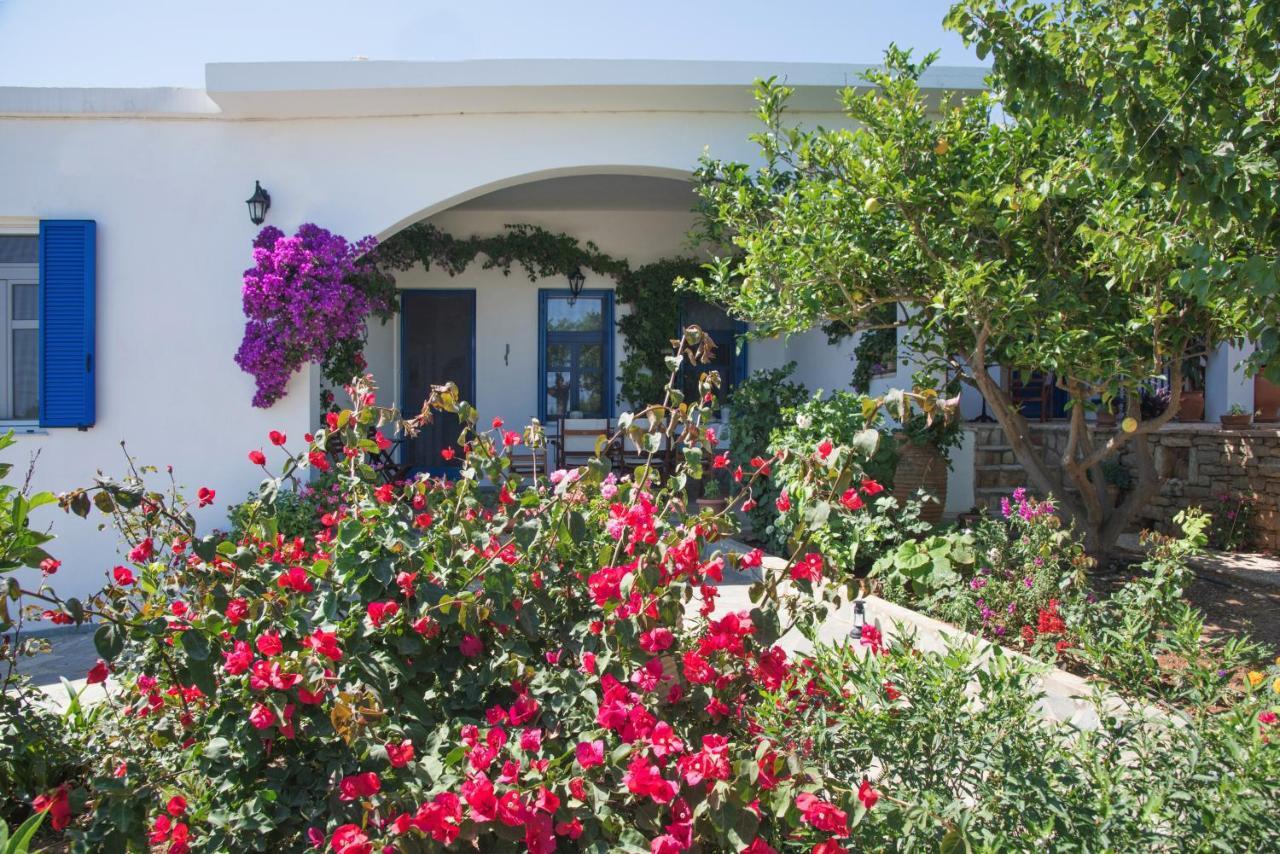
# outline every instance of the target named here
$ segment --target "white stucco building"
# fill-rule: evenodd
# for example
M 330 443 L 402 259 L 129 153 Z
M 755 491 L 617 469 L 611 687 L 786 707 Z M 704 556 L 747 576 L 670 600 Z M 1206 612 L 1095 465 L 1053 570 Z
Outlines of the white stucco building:
M 0 88 L 0 275 L 4 317 L 0 383 L 0 419 L 23 435 L 12 460 L 18 477 L 36 452 L 34 487 L 61 491 L 124 468 L 122 440 L 140 463 L 173 467 L 181 484 L 215 488 L 218 498 L 200 519 L 212 526 L 260 480 L 245 456 L 275 428 L 297 439 L 318 422 L 318 369 L 296 375 L 285 398 L 266 411 L 250 406 L 254 382 L 231 361 L 244 330 L 239 287 L 256 232 L 243 203 L 258 180 L 272 195 L 266 222 L 289 232 L 310 221 L 353 239 L 370 233 L 383 239 L 424 218 L 459 236 L 494 233 L 507 223 L 530 223 L 575 236 L 635 265 L 683 252 L 691 220 L 688 178 L 701 151 L 751 162 L 758 156 L 747 136 L 757 128 L 750 85 L 760 76 L 779 75 L 797 89 L 791 112 L 799 122 L 839 123 L 838 89 L 859 79 L 857 66 L 681 61 L 494 61 L 458 62 L 326 62 L 210 64 L 204 89 Z M 405 346 L 421 344 L 433 312 L 451 311 L 449 324 L 473 324 L 474 401 L 483 415 L 520 423 L 537 414 L 547 336 L 539 333 L 540 305 L 568 286 L 561 281 L 534 283 L 475 265 L 459 276 L 417 270 L 397 276 L 401 290 L 452 293 L 461 299 L 419 302 L 387 326 L 373 325 L 367 355 L 386 399 L 398 400 L 406 379 Z M 69 595 L 92 591 L 116 561 L 116 539 L 89 522 L 50 511 L 61 569 L 57 587 Z M 746 354 L 748 370 L 798 361 L 797 377 L 811 389 L 847 386 L 852 346 L 832 349 L 817 332 L 784 342 L 752 342 Z M 934 67 L 924 82 L 930 89 L 960 91 L 981 87 L 982 69 Z M 589 276 L 585 288 L 611 303 L 612 280 Z M 623 348 L 610 329 L 604 350 L 613 354 L 612 378 Z

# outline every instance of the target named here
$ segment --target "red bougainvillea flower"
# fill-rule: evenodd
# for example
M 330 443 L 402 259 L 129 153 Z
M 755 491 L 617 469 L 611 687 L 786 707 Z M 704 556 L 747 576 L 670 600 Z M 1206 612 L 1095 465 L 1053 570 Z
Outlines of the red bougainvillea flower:
M 386 451 L 390 449 L 393 443 L 379 430 L 375 432 L 374 441 L 380 451 Z
M 1057 634 L 1065 632 L 1066 628 L 1064 621 L 1058 613 L 1058 600 L 1050 600 L 1048 608 L 1039 610 L 1037 630 L 1042 634 Z
M 394 489 L 391 483 L 384 483 L 374 490 L 374 494 L 376 499 L 381 503 L 387 504 L 394 502 Z
M 871 497 L 883 492 L 884 488 L 881 484 L 873 479 L 864 477 L 861 482 L 861 489 L 864 495 Z
M 50 793 L 37 796 L 32 802 L 32 806 L 35 812 L 48 812 L 52 829 L 56 831 L 64 830 L 69 823 L 71 815 L 68 796 L 68 788 L 65 784 Z
M 759 475 L 767 477 L 770 473 L 770 467 L 771 461 L 757 455 L 750 460 L 750 465 Z
M 399 768 L 406 766 L 409 762 L 413 760 L 415 753 L 414 747 L 411 741 L 405 739 L 399 744 L 391 743 L 387 743 L 385 747 L 389 761 L 392 767 Z
M 331 465 L 328 456 L 324 451 L 316 449 L 308 452 L 308 460 L 311 466 L 322 472 L 326 472 L 330 470 Z
M 307 593 L 312 592 L 314 588 L 305 569 L 299 566 L 293 566 L 281 573 L 277 578 L 277 586 L 295 593 Z
M 639 797 L 648 797 L 656 803 L 663 804 L 671 802 L 679 792 L 678 784 L 663 777 L 661 768 L 653 763 L 642 754 L 634 757 L 628 766 L 624 779 L 629 791 Z
M 61 565 L 61 561 L 51 557 L 42 560 L 39 564 L 39 568 L 44 576 L 56 574 Z
M 872 653 L 878 654 L 884 651 L 882 632 L 875 626 L 867 624 L 861 628 L 860 641 L 861 645 L 868 647 Z
M 123 586 L 130 586 L 136 581 L 135 577 L 131 570 L 123 566 L 115 566 L 112 571 L 113 578 L 118 585 Z
M 105 661 L 100 658 L 97 662 L 88 672 L 86 680 L 87 684 L 96 684 L 105 682 L 109 674 L 109 670 Z
M 137 544 L 128 554 L 128 559 L 132 562 L 138 563 L 148 561 L 154 554 L 154 543 L 152 537 L 147 537 Z
M 471 819 L 476 822 L 485 822 L 494 820 L 497 816 L 498 804 L 492 782 L 482 773 L 469 778 L 462 784 L 461 791 L 463 798 L 469 806 Z
M 484 648 L 483 643 L 476 635 L 464 635 L 459 645 L 459 650 L 466 658 L 473 658 L 477 657 L 483 652 Z
M 521 444 L 521 436 L 518 432 L 512 431 L 505 431 L 503 435 L 503 443 L 505 447 L 512 447 Z
M 674 642 L 674 635 L 670 630 L 664 627 L 659 627 L 640 634 L 639 645 L 646 653 L 657 654 L 671 647 Z
M 275 716 L 269 707 L 262 703 L 256 703 L 250 712 L 249 717 L 250 722 L 257 730 L 264 730 L 269 728 L 275 724 Z
M 793 580 L 805 580 L 814 583 L 821 581 L 824 563 L 822 556 L 817 553 L 811 552 L 806 555 L 791 568 L 790 575 Z
M 727 468 L 731 459 L 727 453 L 720 453 L 715 455 L 713 462 L 713 468 L 718 469 Z
M 883 686 L 887 699 L 891 701 L 894 701 L 900 697 L 901 693 L 891 681 L 884 681 Z
M 847 509 L 851 511 L 856 511 L 861 509 L 865 506 L 856 489 L 850 488 L 845 490 L 840 499 L 840 503 Z
M 872 787 L 868 780 L 864 778 L 860 784 L 858 792 L 858 798 L 865 808 L 869 810 L 874 807 L 880 796 L 878 792 Z
M 166 811 L 172 816 L 176 818 L 182 815 L 186 812 L 188 806 L 185 798 L 180 795 L 175 795 L 167 802 Z
M 823 439 L 817 446 L 816 451 L 818 458 L 824 461 L 829 458 L 834 448 L 832 442 L 828 439 Z
M 385 621 L 395 616 L 399 611 L 399 605 L 394 601 L 389 600 L 384 602 L 372 602 L 367 605 L 367 614 L 370 621 L 374 628 L 380 628 Z
M 444 460 L 448 461 L 452 460 L 455 456 L 455 449 L 448 447 L 441 450 L 441 456 Z
M 283 650 L 283 645 L 277 631 L 268 631 L 259 636 L 256 640 L 255 645 L 259 653 L 268 657 L 280 654 Z
M 210 505 L 214 502 L 216 495 L 216 491 L 205 487 L 200 487 L 197 493 L 198 506 L 202 508 Z
M 330 845 L 336 854 L 372 854 L 373 844 L 361 828 L 354 824 L 346 824 L 335 829 L 330 841 Z
M 741 854 L 777 854 L 776 850 L 761 838 L 757 837 L 754 841 L 741 850 Z
M 604 764 L 604 743 L 602 739 L 588 742 L 579 742 L 575 749 L 575 755 L 578 763 L 582 768 L 587 769 Z
M 228 621 L 234 626 L 238 625 L 248 613 L 248 601 L 242 598 L 235 598 L 228 602 L 225 612 Z
M 265 454 L 260 450 L 255 449 L 248 452 L 248 458 L 251 463 L 260 466 L 265 465 L 266 461 Z
M 790 510 L 792 505 L 791 504 L 790 497 L 787 490 L 784 489 L 775 501 L 775 505 L 778 511 L 784 513 Z
M 312 634 L 303 639 L 302 645 L 334 661 L 342 660 L 343 654 L 338 643 L 337 635 L 317 627 Z
M 286 444 L 287 440 L 287 436 L 282 432 L 275 430 L 271 430 L 268 435 L 269 441 L 276 446 L 282 446 Z
M 834 839 L 829 839 L 814 845 L 811 854 L 848 854 L 848 850 L 842 846 Z
M 381 791 L 381 780 L 376 772 L 369 771 L 344 777 L 339 784 L 340 801 L 351 801 L 374 795 Z
M 806 792 L 797 796 L 796 805 L 802 815 L 803 820 L 817 829 L 824 832 L 843 836 L 848 834 L 847 814 L 830 803 L 819 798 L 811 793 Z
M 416 514 L 414 522 L 415 526 L 424 530 L 430 528 L 434 521 L 434 518 L 432 514 L 428 512 Z
M 252 664 L 253 654 L 248 644 L 244 641 L 239 640 L 234 642 L 232 650 L 224 653 L 224 668 L 229 675 L 236 675 L 246 672 Z

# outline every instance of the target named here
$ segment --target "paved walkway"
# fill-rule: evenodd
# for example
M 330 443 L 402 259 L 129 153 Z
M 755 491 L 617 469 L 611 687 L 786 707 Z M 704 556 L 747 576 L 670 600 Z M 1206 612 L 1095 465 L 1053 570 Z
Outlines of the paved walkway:
M 1262 554 L 1214 551 L 1210 550 L 1190 561 L 1190 565 L 1198 571 L 1210 572 L 1258 585 L 1270 587 L 1280 587 L 1280 558 Z M 1127 534 L 1120 537 L 1117 544 L 1123 550 L 1141 555 L 1143 551 L 1139 544 L 1137 535 Z
M 45 629 L 23 633 L 23 637 L 39 636 L 48 638 L 52 652 L 20 659 L 18 669 L 35 685 L 48 695 L 53 706 L 60 709 L 65 708 L 71 700 L 62 679 L 70 683 L 73 691 L 84 691 L 82 698 L 95 701 L 104 695 L 100 686 L 86 686 L 86 675 L 99 657 L 93 642 L 93 632 L 97 626 L 86 625 L 80 627 L 61 629 Z

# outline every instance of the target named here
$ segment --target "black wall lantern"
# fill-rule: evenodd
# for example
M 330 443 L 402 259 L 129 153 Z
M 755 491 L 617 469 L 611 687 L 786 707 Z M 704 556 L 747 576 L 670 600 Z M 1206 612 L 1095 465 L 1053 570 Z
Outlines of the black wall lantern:
M 574 304 L 582 292 L 585 281 L 585 276 L 581 271 L 580 267 L 575 267 L 568 277 L 571 295 L 570 304 Z
M 270 206 L 270 194 L 262 188 L 259 182 L 255 180 L 255 189 L 253 195 L 246 201 L 251 221 L 255 225 L 261 225 L 265 220 L 266 213 Z

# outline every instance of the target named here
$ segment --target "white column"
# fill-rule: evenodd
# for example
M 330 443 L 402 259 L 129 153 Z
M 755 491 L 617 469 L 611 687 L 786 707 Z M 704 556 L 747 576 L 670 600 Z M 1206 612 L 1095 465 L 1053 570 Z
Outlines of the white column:
M 1217 421 L 1220 416 L 1228 413 L 1233 405 L 1237 405 L 1247 412 L 1252 413 L 1254 408 L 1254 385 L 1252 377 L 1246 375 L 1242 364 L 1254 352 L 1254 344 L 1247 342 L 1240 347 L 1225 343 L 1208 356 L 1205 377 L 1205 420 Z

